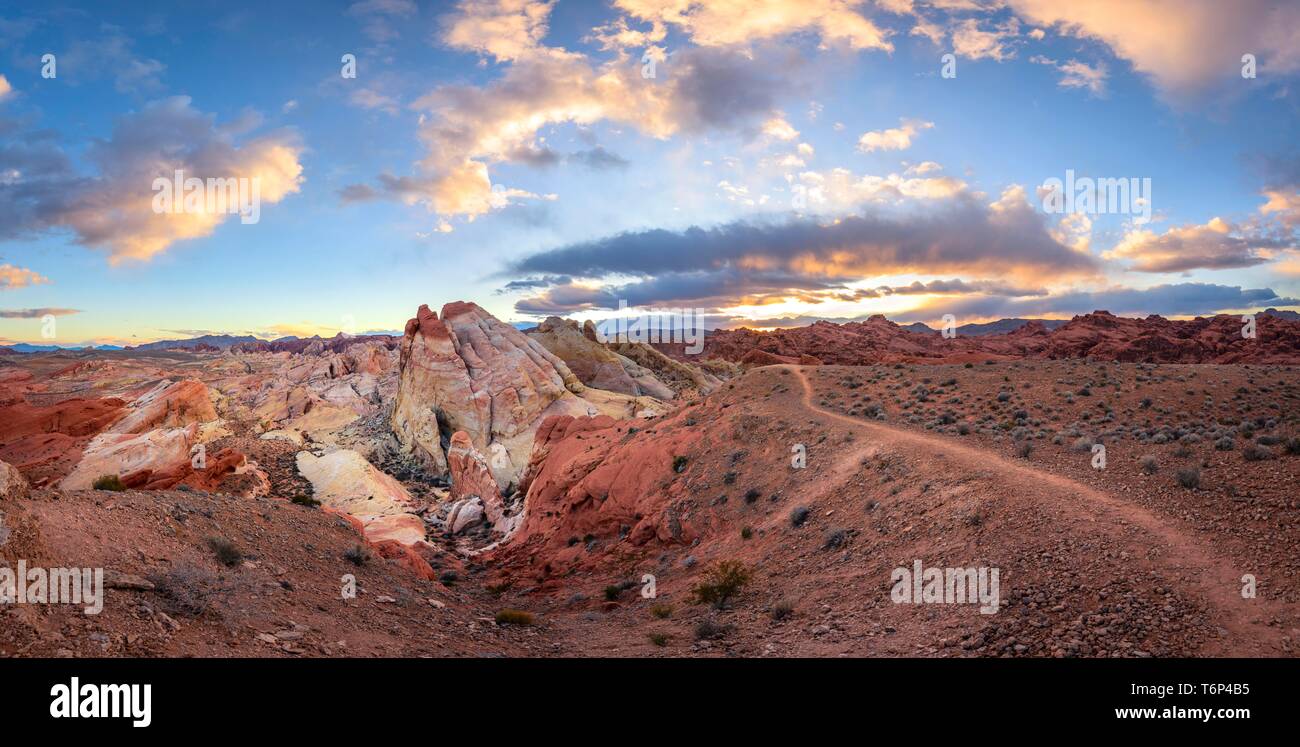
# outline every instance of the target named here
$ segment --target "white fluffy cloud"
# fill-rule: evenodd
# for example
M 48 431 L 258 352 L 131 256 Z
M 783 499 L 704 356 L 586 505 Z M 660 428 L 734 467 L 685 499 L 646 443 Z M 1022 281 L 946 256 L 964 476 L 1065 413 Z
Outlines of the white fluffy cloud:
M 1142 0 L 1075 0 L 1067 3 L 1056 0 L 1008 0 L 1009 5 L 1023 18 L 1035 24 L 1057 27 L 1064 34 L 1099 40 L 1109 46 L 1116 55 L 1131 62 L 1136 71 L 1149 75 L 1162 90 L 1176 95 L 1193 94 L 1217 82 L 1240 77 L 1242 54 L 1256 54 L 1261 69 L 1276 74 L 1300 71 L 1300 3 L 1269 0 Z
M 709 2 L 694 0 L 616 0 L 615 7 L 640 21 L 675 26 L 687 34 L 694 43 L 703 46 L 743 45 L 803 32 L 815 33 L 824 45 L 841 44 L 854 49 L 874 49 L 893 51 L 887 32 L 877 26 L 860 11 L 867 5 L 863 0 L 713 0 Z
M 877 131 L 869 131 L 860 136 L 858 143 L 859 150 L 866 152 L 871 152 L 879 150 L 904 150 L 911 146 L 913 138 L 922 130 L 933 128 L 933 123 L 914 119 L 905 119 L 900 122 L 900 127 Z

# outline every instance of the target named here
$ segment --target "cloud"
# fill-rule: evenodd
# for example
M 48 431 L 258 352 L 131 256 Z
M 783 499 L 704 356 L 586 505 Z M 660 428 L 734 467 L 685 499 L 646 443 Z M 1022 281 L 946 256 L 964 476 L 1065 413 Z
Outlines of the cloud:
M 34 271 L 6 263 L 0 265 L 0 290 L 8 290 L 49 283 L 47 278 Z
M 42 318 L 46 316 L 66 316 L 81 313 L 80 310 L 63 308 L 29 308 L 27 309 L 0 309 L 0 318 L 11 319 L 35 319 Z
M 499 62 L 517 60 L 538 50 L 547 32 L 548 17 L 554 5 L 554 1 L 524 0 L 462 0 L 457 5 L 457 11 L 444 19 L 442 41 L 450 47 L 492 56 Z
M 1077 60 L 1071 60 L 1057 67 L 1063 73 L 1058 85 L 1062 87 L 1086 88 L 1092 95 L 1099 96 L 1104 95 L 1106 88 L 1107 70 L 1105 66 L 1099 63 L 1095 66 L 1091 66 Z
M 877 131 L 870 131 L 863 134 L 858 140 L 858 149 L 867 153 L 879 150 L 904 150 L 911 146 L 913 138 L 922 130 L 932 128 L 934 123 L 913 119 L 902 119 L 900 127 Z
M 875 49 L 892 52 L 893 46 L 888 40 L 889 32 L 878 27 L 856 10 L 866 4 L 863 0 L 715 0 L 711 2 L 692 2 L 688 0 L 616 0 L 615 7 L 638 20 L 677 27 L 694 43 L 701 46 L 740 46 L 805 32 L 817 35 L 823 46 L 841 45 L 860 50 Z
M 1183 272 L 1195 269 L 1223 269 L 1247 267 L 1264 263 L 1270 259 L 1265 250 L 1295 247 L 1284 240 L 1255 235 L 1250 231 L 1216 217 L 1203 225 L 1189 225 L 1171 228 L 1161 235 L 1147 229 L 1131 231 L 1112 249 L 1102 254 L 1106 259 L 1131 260 L 1133 270 L 1144 272 Z
M 863 204 L 896 205 L 927 200 L 940 200 L 958 197 L 976 199 L 964 181 L 948 176 L 929 177 L 909 176 L 892 173 L 885 176 L 869 175 L 858 176 L 844 168 L 835 168 L 828 171 L 805 171 L 799 174 L 792 189 L 803 196 L 806 209 L 811 212 L 838 214 L 859 209 Z
M 2 74 L 0 74 L 0 101 L 3 101 L 11 95 L 13 91 L 12 86 L 6 77 Z
M 620 285 L 574 284 L 554 287 L 525 301 L 528 308 L 606 306 L 622 297 L 630 304 L 712 303 L 718 305 L 738 304 L 745 295 L 785 293 L 789 291 L 843 292 L 848 284 L 873 275 L 961 273 L 999 279 L 1004 284 L 1096 276 L 1097 261 L 1054 240 L 1021 192 L 1011 191 L 987 206 L 968 194 L 901 209 L 871 210 L 830 220 L 805 218 L 739 221 L 710 228 L 693 227 L 679 232 L 660 229 L 629 232 L 538 253 L 519 260 L 507 271 L 514 276 L 556 275 L 597 279 L 635 278 Z
M 120 117 L 108 139 L 92 141 L 83 158 L 96 169 L 93 175 L 79 175 L 63 152 L 43 133 L 30 134 L 12 143 L 0 145 L 0 174 L 17 175 L 0 180 L 0 202 L 7 206 L 0 214 L 0 240 L 62 228 L 71 229 L 78 243 L 107 250 L 113 264 L 128 259 L 147 260 L 181 240 L 208 236 L 231 214 L 211 212 L 154 213 L 154 178 L 172 178 L 175 170 L 184 170 L 186 178 L 259 178 L 261 203 L 275 203 L 298 190 L 302 179 L 301 146 L 292 131 L 277 131 L 239 143 L 236 136 L 247 122 L 218 127 L 213 116 L 194 110 L 188 97 L 174 97 L 150 103 L 137 112 Z
M 1262 0 L 1239 0 L 1231 3 L 1218 0 L 1081 0 L 1066 3 L 1055 0 L 1008 0 L 1010 6 L 1023 18 L 1037 25 L 1054 26 L 1061 34 L 1097 40 L 1107 45 L 1116 56 L 1129 61 L 1138 72 L 1148 75 L 1161 90 L 1176 97 L 1192 95 L 1235 78 L 1240 83 L 1241 58 L 1246 52 L 1256 55 L 1261 70 L 1272 76 L 1300 71 L 1300 4 Z
M 134 50 L 134 43 L 121 28 L 105 23 L 101 28 L 102 36 L 95 38 L 83 38 L 73 41 L 65 53 L 58 56 L 58 69 L 60 80 L 66 79 L 75 84 L 111 78 L 117 91 L 123 93 L 142 94 L 155 93 L 163 89 L 161 77 L 166 69 L 165 65 L 157 60 L 141 55 Z
M 639 66 L 617 61 L 594 67 L 584 56 L 546 48 L 507 68 L 503 76 L 484 87 L 442 86 L 419 99 L 413 106 L 427 113 L 420 135 L 429 151 L 421 165 L 422 175 L 407 177 L 381 177 L 380 193 L 423 205 L 442 215 L 478 216 L 529 195 L 524 191 L 493 187 L 488 165 L 545 156 L 537 140 L 541 128 L 562 124 L 586 125 L 605 120 L 626 124 L 653 138 L 665 138 L 680 132 L 756 130 L 756 123 L 773 115 L 777 95 L 794 85 L 799 60 L 792 54 L 781 65 L 757 65 L 745 55 L 726 50 L 685 50 L 655 82 L 641 78 Z M 610 163 L 598 154 L 580 163 Z
M 1014 18 L 990 28 L 981 28 L 978 19 L 967 19 L 954 25 L 952 32 L 953 51 L 958 55 L 973 60 L 988 58 L 1000 62 L 1013 58 L 1015 54 L 1011 44 L 1019 33 L 1019 24 Z
M 348 14 L 362 19 L 363 23 L 362 31 L 371 41 L 381 45 L 398 38 L 401 34 L 393 24 L 418 14 L 418 8 L 413 0 L 365 0 L 351 4 L 347 10 Z

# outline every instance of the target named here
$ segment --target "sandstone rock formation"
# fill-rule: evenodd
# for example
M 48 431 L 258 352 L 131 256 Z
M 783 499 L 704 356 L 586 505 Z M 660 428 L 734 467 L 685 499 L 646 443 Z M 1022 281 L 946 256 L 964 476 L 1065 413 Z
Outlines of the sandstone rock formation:
M 438 474 L 449 470 L 444 439 L 463 430 L 476 450 L 491 457 L 488 466 L 499 487 L 508 492 L 529 460 L 535 431 L 545 417 L 553 415 L 585 416 L 604 413 L 624 417 L 659 414 L 667 410 L 662 401 L 586 388 L 563 362 L 538 342 L 471 303 L 455 302 L 444 305 L 441 318 L 424 305 L 407 324 L 401 350 L 399 386 L 391 426 L 402 447 Z
M 187 473 L 194 447 L 198 442 L 199 424 L 193 423 L 185 427 L 156 429 L 141 433 L 102 433 L 91 441 L 73 470 L 60 484 L 64 490 L 89 489 L 96 478 L 107 475 L 119 476 L 148 471 L 149 475 L 165 475 L 179 479 Z
M 0 500 L 21 499 L 27 497 L 29 490 L 28 482 L 17 469 L 6 462 L 0 461 Z
M 193 379 L 186 379 L 177 382 L 163 381 L 146 393 L 130 403 L 125 416 L 109 428 L 109 432 L 118 433 L 138 434 L 157 428 L 179 428 L 191 424 L 216 420 L 218 416 L 214 408 L 206 384 Z
M 312 484 L 314 497 L 325 507 L 353 516 L 359 521 L 366 537 L 374 542 L 392 538 L 407 545 L 424 538 L 423 520 L 411 513 L 415 508 L 413 499 L 399 482 L 375 468 L 356 451 L 340 449 L 320 455 L 307 451 L 299 452 L 296 459 L 299 472 Z
M 586 336 L 575 321 L 550 316 L 536 328 L 527 332 L 529 337 L 539 342 L 549 351 L 562 359 L 583 384 L 596 388 L 638 396 L 650 396 L 665 400 L 673 399 L 674 391 L 656 378 L 654 373 L 628 358 L 613 351 L 591 337 Z

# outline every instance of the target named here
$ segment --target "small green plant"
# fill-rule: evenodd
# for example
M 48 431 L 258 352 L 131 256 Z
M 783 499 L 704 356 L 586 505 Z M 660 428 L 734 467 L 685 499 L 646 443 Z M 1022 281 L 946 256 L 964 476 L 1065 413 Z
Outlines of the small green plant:
M 310 507 L 319 507 L 322 503 L 310 495 L 303 493 L 294 495 L 290 502 L 299 505 Z
M 668 634 L 660 632 L 654 632 L 649 634 L 649 639 L 654 646 L 661 647 L 666 646 L 670 638 Z
M 1200 471 L 1197 467 L 1180 468 L 1175 475 L 1178 482 L 1183 488 L 1190 489 L 1199 489 L 1201 482 L 1201 476 Z
M 534 624 L 534 617 L 531 613 L 523 611 L 511 609 L 504 609 L 497 612 L 495 616 L 496 623 L 502 625 L 511 625 L 528 626 Z
M 228 567 L 234 567 L 240 564 L 243 559 L 243 554 L 233 542 L 225 538 L 213 536 L 208 538 L 207 542 L 209 547 L 213 552 L 220 563 Z
M 675 457 L 672 464 L 672 468 L 675 473 L 683 473 L 689 461 L 686 456 L 679 455 Z
M 439 575 L 439 581 L 446 586 L 451 586 L 457 583 L 459 579 L 459 575 L 453 571 L 445 571 Z
M 609 585 L 604 588 L 604 598 L 608 601 L 614 601 L 618 599 L 622 591 L 621 587 L 617 585 Z
M 93 481 L 92 486 L 95 490 L 122 491 L 128 490 L 117 474 L 111 475 L 104 475 L 97 478 Z
M 691 588 L 693 599 L 700 604 L 711 604 L 717 609 L 724 609 L 730 599 L 736 595 L 753 578 L 750 571 L 741 561 L 727 560 L 719 563 L 705 572 L 703 580 Z
M 672 606 L 665 604 L 655 604 L 650 609 L 651 615 L 657 619 L 666 619 L 670 617 L 672 613 Z
M 753 535 L 753 531 L 751 527 L 746 526 L 741 529 L 741 535 L 742 539 L 747 540 L 751 539 Z

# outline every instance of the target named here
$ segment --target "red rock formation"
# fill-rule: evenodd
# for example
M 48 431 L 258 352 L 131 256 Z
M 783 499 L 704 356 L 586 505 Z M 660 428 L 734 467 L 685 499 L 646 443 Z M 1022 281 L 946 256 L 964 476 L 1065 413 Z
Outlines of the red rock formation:
M 455 500 L 466 499 L 475 496 L 481 499 L 487 520 L 495 526 L 499 524 L 504 517 L 504 506 L 501 499 L 499 486 L 493 477 L 486 459 L 474 447 L 468 435 L 462 431 L 457 431 L 451 438 L 447 453 L 452 480 L 451 491 L 451 498 Z
M 1225 315 L 1176 321 L 1152 315 L 1144 319 L 1117 317 L 1102 310 L 1076 318 L 1052 331 L 1035 321 L 1005 334 L 945 338 L 939 333 L 908 331 L 877 314 L 864 322 L 837 324 L 821 321 L 806 327 L 761 332 L 748 329 L 722 330 L 708 334 L 702 356 L 758 365 L 811 361 L 804 355 L 828 364 L 849 365 L 902 362 L 921 363 L 951 363 L 992 359 L 1029 358 L 1082 358 L 1127 362 L 1300 364 L 1300 322 L 1264 314 L 1256 315 L 1256 338 L 1249 339 L 1242 336 L 1243 320 L 1238 316 Z M 667 354 L 686 360 L 679 344 L 654 345 Z

